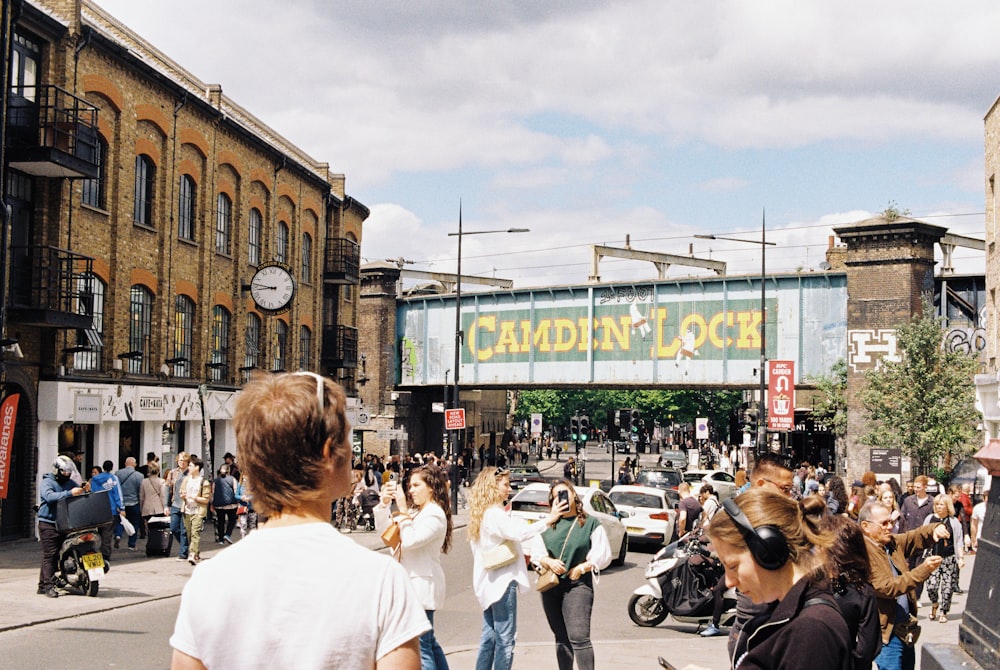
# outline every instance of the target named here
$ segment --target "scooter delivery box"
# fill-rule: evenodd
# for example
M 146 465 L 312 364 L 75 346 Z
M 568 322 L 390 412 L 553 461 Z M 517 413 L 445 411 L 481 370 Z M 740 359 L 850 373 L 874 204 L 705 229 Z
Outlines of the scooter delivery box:
M 102 490 L 77 496 L 67 496 L 57 501 L 56 510 L 56 529 L 61 533 L 67 533 L 78 529 L 105 525 L 113 523 L 113 518 L 108 490 Z

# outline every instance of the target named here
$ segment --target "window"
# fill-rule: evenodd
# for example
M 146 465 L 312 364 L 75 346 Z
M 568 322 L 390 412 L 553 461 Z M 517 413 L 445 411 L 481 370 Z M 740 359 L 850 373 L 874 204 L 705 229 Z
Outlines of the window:
M 97 178 L 84 180 L 82 184 L 82 195 L 81 200 L 83 204 L 102 209 L 106 209 L 105 200 L 105 189 L 106 171 L 108 144 L 99 136 L 97 140 L 98 145 L 95 157 L 99 175 Z
M 148 374 L 149 369 L 153 295 L 147 288 L 141 285 L 131 286 L 130 303 L 130 317 L 129 350 L 126 355 L 128 372 L 134 374 Z
M 277 232 L 275 256 L 275 260 L 283 263 L 287 263 L 289 236 L 289 229 L 286 223 L 280 222 L 278 226 Z
M 78 329 L 76 335 L 76 345 L 73 349 L 86 349 L 81 351 L 73 351 L 73 366 L 74 370 L 91 371 L 99 371 L 103 350 L 103 318 L 105 295 L 105 284 L 97 276 L 90 273 L 84 273 L 78 278 L 79 296 L 78 310 L 80 314 L 88 315 L 93 317 L 92 327 L 87 329 Z
M 253 208 L 250 212 L 249 218 L 248 245 L 248 260 L 250 264 L 255 266 L 260 263 L 261 253 L 262 225 L 262 217 L 259 209 Z
M 261 347 L 261 318 L 256 314 L 250 312 L 247 316 L 245 338 L 246 353 L 245 358 L 244 367 L 248 369 L 258 368 L 259 364 Z
M 209 363 L 209 379 L 216 382 L 222 381 L 226 376 L 229 358 L 230 325 L 231 315 L 224 307 L 218 305 L 213 308 L 212 319 L 211 350 L 211 359 Z
M 155 167 L 150 157 L 146 155 L 140 155 L 136 157 L 135 168 L 134 201 L 134 220 L 136 224 L 153 227 L 152 215 Z
M 301 282 L 309 284 L 312 280 L 312 237 L 307 233 L 303 235 L 302 246 L 302 261 Z
M 218 197 L 217 208 L 216 235 L 215 249 L 218 254 L 230 255 L 231 241 L 231 224 L 232 202 L 227 194 L 220 193 Z
M 286 369 L 285 364 L 287 359 L 288 335 L 288 325 L 282 321 L 278 320 L 275 327 L 275 340 L 273 352 L 274 356 L 273 361 L 272 371 L 277 372 L 282 372 Z
M 178 236 L 182 239 L 194 241 L 195 201 L 195 181 L 188 175 L 181 175 L 179 183 L 178 210 Z
M 300 353 L 299 370 L 310 370 L 312 358 L 312 334 L 310 329 L 305 326 L 301 326 L 300 331 L 300 340 L 299 347 Z
M 10 72 L 10 90 L 15 96 L 19 96 L 34 102 L 37 98 L 36 86 L 41 58 L 41 48 L 34 40 L 20 33 L 16 33 L 12 44 Z
M 179 362 L 173 365 L 173 375 L 177 377 L 191 377 L 192 366 L 193 334 L 194 328 L 195 304 L 188 296 L 178 295 L 176 299 L 176 307 L 174 325 L 174 341 L 173 358 L 186 360 L 183 362 Z

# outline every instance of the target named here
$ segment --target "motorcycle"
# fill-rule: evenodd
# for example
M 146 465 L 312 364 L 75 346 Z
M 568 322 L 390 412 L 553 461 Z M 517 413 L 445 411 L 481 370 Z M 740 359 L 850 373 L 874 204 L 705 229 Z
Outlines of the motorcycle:
M 100 578 L 110 569 L 101 552 L 101 541 L 99 529 L 95 527 L 75 530 L 68 535 L 62 544 L 59 555 L 59 576 L 66 585 L 77 588 L 86 596 L 97 597 Z
M 701 538 L 690 533 L 658 551 L 647 566 L 644 575 L 646 582 L 634 591 L 628 602 L 628 613 L 631 620 L 639 626 L 652 627 L 659 625 L 670 615 L 678 622 L 696 624 L 699 629 L 711 622 L 713 610 L 713 588 L 724 575 L 724 569 L 719 560 L 709 552 Z M 723 594 L 724 609 L 720 621 L 720 626 L 730 626 L 735 619 L 736 598 L 735 589 L 729 587 Z

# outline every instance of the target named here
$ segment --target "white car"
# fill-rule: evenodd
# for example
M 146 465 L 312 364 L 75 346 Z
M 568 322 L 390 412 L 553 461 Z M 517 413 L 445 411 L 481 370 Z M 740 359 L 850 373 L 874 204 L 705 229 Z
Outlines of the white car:
M 697 496 L 702 484 L 707 483 L 711 484 L 720 502 L 733 496 L 737 487 L 736 486 L 734 477 L 729 473 L 722 470 L 686 470 L 683 474 L 684 480 L 691 485 L 691 490 L 693 495 Z
M 628 512 L 626 527 L 630 544 L 665 545 L 672 541 L 675 528 L 677 513 L 671 498 L 665 490 L 658 488 L 634 485 L 616 485 L 609 490 L 609 497 L 620 511 Z
M 623 566 L 628 548 L 628 534 L 620 513 L 609 497 L 600 488 L 584 487 L 574 487 L 583 504 L 585 512 L 599 521 L 606 532 L 614 559 L 612 565 Z M 549 491 L 549 484 L 529 484 L 514 495 L 510 502 L 510 516 L 521 518 L 531 523 L 542 521 L 550 514 L 550 507 L 548 499 Z

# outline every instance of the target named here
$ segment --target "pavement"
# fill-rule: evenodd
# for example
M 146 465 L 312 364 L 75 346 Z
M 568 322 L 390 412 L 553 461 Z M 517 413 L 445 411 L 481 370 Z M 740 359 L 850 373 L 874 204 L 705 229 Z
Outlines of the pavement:
M 124 547 L 114 550 L 111 571 L 101 580 L 98 597 L 65 594 L 55 600 L 36 594 L 41 553 L 39 544 L 33 539 L 0 542 L 0 632 L 27 627 L 179 596 L 193 568 L 185 561 L 176 560 L 176 546 L 173 556 L 148 558 L 144 551 L 144 540 L 138 540 L 138 551 L 128 551 Z M 722 638 L 703 638 L 693 635 L 682 644 L 671 644 L 654 629 L 643 629 L 644 634 L 632 639 L 606 640 L 597 629 L 592 634 L 597 659 L 602 667 L 657 668 L 656 656 L 663 653 L 680 670 L 689 665 L 707 668 L 723 668 L 728 666 Z M 918 647 L 918 669 L 921 646 L 925 644 L 957 644 L 959 623 L 965 605 L 965 595 L 953 596 L 952 611 L 948 623 L 922 621 L 923 630 Z M 515 666 L 541 670 L 556 669 L 554 642 L 541 643 L 519 643 L 515 649 Z M 470 644 L 444 648 L 450 667 L 454 670 L 470 670 L 475 667 L 480 622 L 471 623 Z M 358 531 L 346 534 L 365 547 L 377 551 L 385 551 L 378 533 Z M 203 559 L 210 559 L 225 547 L 213 543 L 213 528 L 206 527 L 201 553 Z M 562 461 L 541 461 L 538 468 L 550 476 L 561 475 Z M 975 556 L 969 556 L 959 582 L 967 592 L 975 561 Z M 453 520 L 456 528 L 465 527 L 468 518 L 466 510 L 461 508 Z M 925 606 L 919 610 L 922 617 L 930 610 Z

